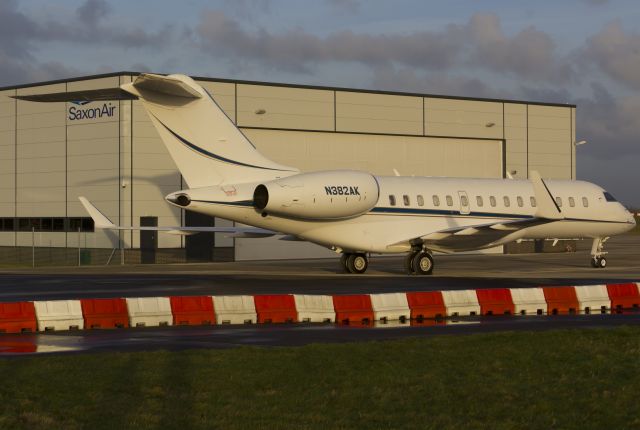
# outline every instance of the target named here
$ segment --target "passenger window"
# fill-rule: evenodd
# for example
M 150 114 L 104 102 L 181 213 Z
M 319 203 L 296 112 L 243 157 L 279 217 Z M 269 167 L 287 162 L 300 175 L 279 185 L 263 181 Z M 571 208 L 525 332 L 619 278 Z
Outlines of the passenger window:
M 569 197 L 568 200 L 570 208 L 571 207 L 575 207 L 575 201 L 573 197 Z
M 523 207 L 524 203 L 523 205 L 523 198 L 521 196 L 517 196 L 517 204 L 519 207 Z
M 461 196 L 460 197 L 461 201 L 461 205 L 466 207 L 470 205 L 469 204 L 467 196 L 463 195 Z
M 478 207 L 482 207 L 483 205 L 483 200 L 482 196 L 476 196 L 476 200 L 477 204 Z
M 496 198 L 494 196 L 490 196 L 490 203 L 491 207 L 496 207 Z
M 508 196 L 504 196 L 503 198 L 504 206 L 506 207 L 510 207 L 510 200 Z
M 433 203 L 435 207 L 440 206 L 440 201 L 438 196 L 437 195 L 433 195 Z
M 396 200 L 395 195 L 389 195 L 389 203 L 391 206 L 395 206 L 396 204 Z
M 585 197 L 583 197 L 582 200 L 583 207 L 585 207 L 585 208 L 589 206 L 588 199 Z
M 562 201 L 561 197 L 557 197 L 556 198 L 555 197 L 556 203 L 558 207 L 562 207 Z
M 418 195 L 417 198 L 418 207 L 419 206 L 424 206 L 424 200 L 422 195 Z
M 405 206 L 409 206 L 410 204 L 410 200 L 408 195 L 403 195 L 403 202 Z
M 537 203 L 535 197 L 531 196 L 530 198 L 530 202 L 532 207 L 536 207 L 537 205 Z
M 452 196 L 448 195 L 446 197 L 446 202 L 448 206 L 453 206 L 453 200 Z

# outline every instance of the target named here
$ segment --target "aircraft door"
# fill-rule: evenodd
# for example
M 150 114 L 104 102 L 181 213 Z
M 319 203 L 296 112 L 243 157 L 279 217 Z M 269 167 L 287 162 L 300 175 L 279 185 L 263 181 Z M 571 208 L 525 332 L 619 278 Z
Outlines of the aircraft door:
M 463 214 L 469 214 L 470 212 L 470 206 L 468 197 L 466 191 L 458 191 L 460 206 L 460 213 Z

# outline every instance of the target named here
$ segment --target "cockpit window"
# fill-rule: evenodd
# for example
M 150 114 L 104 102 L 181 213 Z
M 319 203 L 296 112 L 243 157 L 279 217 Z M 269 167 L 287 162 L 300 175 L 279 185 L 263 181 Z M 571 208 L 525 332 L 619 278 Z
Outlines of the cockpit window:
M 617 201 L 614 196 L 610 193 L 605 191 L 604 194 L 603 192 L 605 198 L 607 202 L 617 202 Z

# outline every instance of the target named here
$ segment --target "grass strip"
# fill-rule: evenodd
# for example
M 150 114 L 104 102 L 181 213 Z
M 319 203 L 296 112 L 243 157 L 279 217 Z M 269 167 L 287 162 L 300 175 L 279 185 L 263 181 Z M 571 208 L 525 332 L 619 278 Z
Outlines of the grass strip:
M 538 429 L 639 428 L 640 327 L 621 327 L 613 329 L 596 329 L 519 332 L 428 337 L 393 341 L 341 344 L 323 344 L 286 348 L 241 348 L 226 350 L 204 350 L 62 355 L 0 360 L 0 429 L 155 429 L 263 429 L 388 429 L 533 428 Z

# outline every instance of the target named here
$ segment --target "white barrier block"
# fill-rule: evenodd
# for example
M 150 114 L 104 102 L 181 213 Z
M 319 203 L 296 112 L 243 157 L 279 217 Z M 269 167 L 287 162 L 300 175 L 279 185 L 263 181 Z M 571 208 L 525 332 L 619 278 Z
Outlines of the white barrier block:
M 253 296 L 243 295 L 245 296 L 213 296 L 214 306 L 217 324 L 233 324 L 256 323 L 257 319 L 257 315 Z
M 170 299 L 167 297 L 146 297 L 144 298 L 126 298 L 129 317 L 131 327 L 146 326 L 161 326 L 173 324 L 173 316 L 171 310 Z
M 446 309 L 447 316 L 462 316 L 479 315 L 481 314 L 480 307 L 475 290 L 454 290 L 450 291 L 442 291 L 443 298 Z
M 324 295 L 294 295 L 295 304 L 298 315 L 298 320 L 301 322 L 335 322 L 336 319 L 332 296 Z
M 588 286 L 574 286 L 579 303 L 580 312 L 588 314 L 600 314 L 610 312 L 611 301 L 609 297 L 606 285 L 592 285 Z
M 381 321 L 394 321 L 398 320 L 403 321 L 410 319 L 410 310 L 408 304 L 406 293 L 386 293 L 384 294 L 370 294 L 371 301 L 374 314 L 374 320 Z
M 544 294 L 543 289 L 538 287 L 533 288 L 511 288 L 510 290 L 515 309 L 514 310 L 516 315 L 543 315 L 547 313 L 547 305 Z
M 58 300 L 56 301 L 35 301 L 34 304 L 36 315 L 38 331 L 54 330 L 84 329 L 84 322 L 80 300 Z

